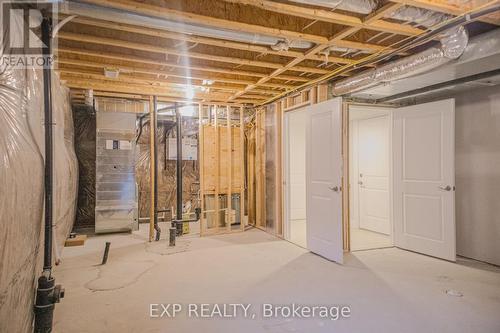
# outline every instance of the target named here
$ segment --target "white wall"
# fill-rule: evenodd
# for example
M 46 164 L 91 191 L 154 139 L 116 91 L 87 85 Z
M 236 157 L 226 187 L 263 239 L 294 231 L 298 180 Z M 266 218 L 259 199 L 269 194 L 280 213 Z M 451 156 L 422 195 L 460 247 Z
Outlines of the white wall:
M 289 143 L 288 147 L 289 159 L 289 173 L 290 177 L 289 181 L 290 195 L 290 220 L 301 219 L 306 219 L 306 164 L 305 155 L 306 133 L 306 127 L 307 115 L 306 111 L 294 111 L 286 114 L 288 118 L 288 137 Z
M 465 92 L 456 96 L 456 210 L 457 232 L 457 251 L 460 255 L 500 265 L 500 142 L 500 86 L 485 88 Z
M 359 194 L 357 181 L 358 177 L 358 147 L 357 143 L 358 131 L 358 120 L 351 120 L 349 123 L 349 187 L 349 205 L 350 213 L 349 217 L 350 223 L 351 228 L 359 228 Z
M 456 180 L 456 207 L 457 239 L 457 254 L 471 258 L 495 264 L 500 266 L 500 99 L 500 86 L 494 86 L 466 90 L 441 96 L 437 99 L 456 98 L 455 119 L 455 158 Z M 429 100 L 419 99 L 419 103 Z

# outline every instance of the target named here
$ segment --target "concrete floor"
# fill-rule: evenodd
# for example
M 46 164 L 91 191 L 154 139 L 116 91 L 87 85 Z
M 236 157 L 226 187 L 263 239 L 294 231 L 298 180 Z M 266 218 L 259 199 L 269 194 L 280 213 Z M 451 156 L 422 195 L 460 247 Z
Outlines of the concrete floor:
M 392 246 L 391 237 L 387 235 L 371 231 L 364 229 L 354 228 L 350 228 L 350 241 L 351 239 L 350 247 L 351 251 L 355 251 L 362 250 L 383 248 Z
M 255 229 L 242 233 L 209 237 L 182 237 L 174 251 L 168 248 L 166 242 L 147 243 L 145 227 L 132 234 L 107 235 L 90 238 L 84 247 L 64 248 L 62 265 L 55 270 L 56 281 L 66 287 L 66 297 L 55 308 L 55 332 L 64 333 L 135 332 L 139 333 L 162 332 L 274 332 L 482 332 L 500 332 L 500 268 L 461 258 L 457 264 L 393 248 L 346 254 L 345 265 L 338 265 L 292 244 Z M 256 318 L 188 319 L 186 310 L 174 318 L 150 318 L 149 313 L 151 303 L 244 303 L 252 303 L 251 311 L 257 314 Z M 351 317 L 335 321 L 327 319 L 295 319 L 289 318 L 261 319 L 262 303 L 316 305 L 346 305 L 351 307 Z M 102 252 L 106 240 L 112 241 L 108 264 L 100 267 Z M 447 289 L 462 293 L 461 297 L 447 295 Z

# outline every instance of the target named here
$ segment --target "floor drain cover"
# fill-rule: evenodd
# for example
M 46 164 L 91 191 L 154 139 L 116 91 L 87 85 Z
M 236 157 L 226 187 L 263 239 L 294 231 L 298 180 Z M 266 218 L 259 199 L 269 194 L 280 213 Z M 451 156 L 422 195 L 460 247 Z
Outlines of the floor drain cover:
M 450 296 L 458 297 L 462 297 L 463 295 L 463 293 L 459 291 L 455 290 L 446 290 L 446 294 Z

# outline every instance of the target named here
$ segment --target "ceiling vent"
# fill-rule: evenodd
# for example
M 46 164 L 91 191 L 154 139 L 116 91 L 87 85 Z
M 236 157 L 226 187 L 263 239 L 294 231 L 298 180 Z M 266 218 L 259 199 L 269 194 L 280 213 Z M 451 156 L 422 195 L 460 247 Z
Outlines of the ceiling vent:
M 104 71 L 105 77 L 115 79 L 117 79 L 119 75 L 119 69 L 115 68 L 105 68 Z

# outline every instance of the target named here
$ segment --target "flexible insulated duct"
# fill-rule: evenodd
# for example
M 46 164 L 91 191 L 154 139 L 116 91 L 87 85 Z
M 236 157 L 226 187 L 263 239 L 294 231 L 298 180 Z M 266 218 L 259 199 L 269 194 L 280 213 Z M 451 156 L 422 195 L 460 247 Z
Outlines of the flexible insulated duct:
M 464 51 L 467 46 L 468 40 L 468 35 L 464 27 L 458 27 L 446 31 L 441 38 L 441 46 L 432 48 L 422 52 L 388 64 L 376 69 L 373 69 L 343 80 L 334 85 L 333 90 L 333 95 L 341 95 L 374 86 L 384 82 L 396 80 L 426 72 L 460 56 Z M 388 13 L 385 17 L 413 23 L 429 28 L 447 20 L 451 18 L 450 15 L 439 13 L 424 9 L 408 6 L 404 6 L 391 13 Z M 370 14 L 380 5 L 379 1 L 373 0 L 291 0 L 295 2 L 328 7 L 334 9 L 339 9 L 364 14 Z
M 460 27 L 448 30 L 442 38 L 440 47 L 434 47 L 414 55 L 387 64 L 375 69 L 370 70 L 338 82 L 334 85 L 332 90 L 333 94 L 337 96 L 369 88 L 384 82 L 397 80 L 423 73 L 442 65 L 461 56 L 468 44 L 468 34 L 464 27 Z

